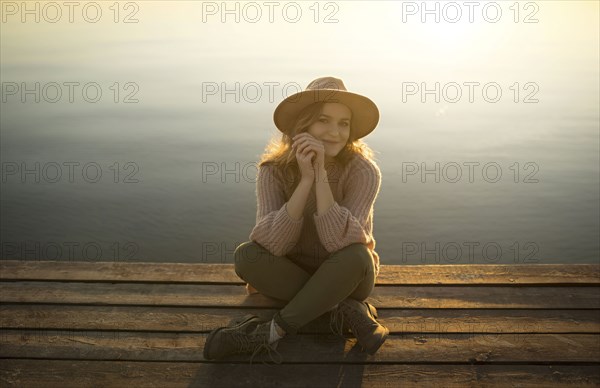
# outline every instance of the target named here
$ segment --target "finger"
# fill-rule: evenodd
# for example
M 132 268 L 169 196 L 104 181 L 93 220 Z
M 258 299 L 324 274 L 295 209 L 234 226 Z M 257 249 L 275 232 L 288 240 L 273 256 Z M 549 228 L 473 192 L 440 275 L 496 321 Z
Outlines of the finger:
M 304 142 L 304 143 L 298 145 L 298 149 L 302 152 L 305 152 L 310 145 L 310 144 Z
M 324 146 L 323 142 L 314 138 L 310 139 L 306 138 L 302 138 L 304 139 L 299 139 L 295 141 L 295 144 L 298 146 L 302 144 L 311 144 L 318 147 L 320 146 Z
M 319 142 L 315 140 L 305 140 L 302 144 L 309 146 L 311 146 L 317 149 L 322 146 L 322 143 Z
M 295 139 L 292 144 L 296 144 L 296 145 L 308 143 L 311 143 L 316 144 L 321 142 L 316 139 L 317 138 L 311 137 L 300 137 L 296 139 Z
M 301 155 L 305 158 L 307 157 L 307 152 L 305 151 L 300 153 L 302 154 Z
M 313 144 L 307 144 L 303 146 L 302 149 L 303 152 L 307 152 L 311 151 L 315 153 L 316 156 L 319 152 L 319 147 Z
M 304 146 L 298 146 L 296 152 L 302 155 L 304 155 L 306 152 L 306 146 L 302 145 Z
M 312 159 L 314 152 L 310 150 L 306 149 L 302 154 L 303 157 L 305 161 L 310 161 Z
M 306 160 L 307 158 L 307 152 L 301 152 L 299 149 L 296 154 L 297 157 L 303 160 Z
M 316 152 L 316 151 L 312 145 L 307 145 L 303 148 L 303 152 L 306 153 L 312 152 Z

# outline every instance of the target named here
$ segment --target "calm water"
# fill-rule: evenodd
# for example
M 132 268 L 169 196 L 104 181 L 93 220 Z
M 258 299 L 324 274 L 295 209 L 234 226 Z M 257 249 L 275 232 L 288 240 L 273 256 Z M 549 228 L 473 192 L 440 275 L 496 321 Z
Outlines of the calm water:
M 117 19 L 109 3 L 102 3 L 102 18 L 96 23 L 87 22 L 77 11 L 69 24 L 66 9 L 58 23 L 9 16 L 1 25 L 1 74 L 3 99 L 0 113 L 2 174 L 1 205 L 2 258 L 191 262 L 232 262 L 235 247 L 247 239 L 256 219 L 255 165 L 270 137 L 277 133 L 271 118 L 276 105 L 285 96 L 323 75 L 342 77 L 349 89 L 370 96 L 380 107 L 381 119 L 377 130 L 364 139 L 374 150 L 384 178 L 375 209 L 375 239 L 383 264 L 512 263 L 597 263 L 600 255 L 599 67 L 598 2 L 554 1 L 536 2 L 538 9 L 521 8 L 517 24 L 508 3 L 502 3 L 502 18 L 496 23 L 487 22 L 477 12 L 473 23 L 426 20 L 408 14 L 400 2 L 341 2 L 329 10 L 321 3 L 317 24 L 309 3 L 300 3 L 303 17 L 296 23 L 287 22 L 276 11 L 274 22 L 249 23 L 207 14 L 201 2 L 152 2 L 137 2 L 137 8 L 121 9 Z M 439 103 L 434 95 L 408 94 L 413 86 L 432 89 L 440 82 Z M 467 82 L 480 82 L 470 103 Z M 223 87 L 233 90 L 237 81 L 240 93 L 223 94 Z M 537 23 L 522 23 L 523 19 L 534 12 Z M 39 81 L 39 93 L 23 94 L 23 87 L 33 90 Z M 323 23 L 323 19 L 333 12 L 337 23 Z M 122 23 L 126 15 L 137 19 L 138 23 Z M 69 85 L 74 85 L 73 102 L 69 102 Z M 269 83 L 274 83 L 273 96 L 269 96 Z M 483 96 L 482 85 L 492 85 Z M 462 93 L 457 101 L 457 84 Z

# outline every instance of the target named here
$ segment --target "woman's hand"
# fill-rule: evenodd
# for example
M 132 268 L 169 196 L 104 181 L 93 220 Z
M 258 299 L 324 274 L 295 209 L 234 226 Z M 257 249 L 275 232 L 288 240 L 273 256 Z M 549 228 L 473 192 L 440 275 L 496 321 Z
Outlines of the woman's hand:
M 305 165 L 305 169 L 308 169 L 308 163 L 310 162 L 311 171 L 310 176 L 314 182 L 314 180 L 316 171 L 320 171 L 324 170 L 325 148 L 323 143 L 315 138 L 311 135 L 305 132 L 298 134 L 292 138 L 293 142 L 293 146 L 296 150 L 296 156 L 300 155 L 303 156 L 308 154 L 311 157 L 307 160 L 306 158 L 302 161 Z M 304 177 L 304 171 L 302 171 L 302 166 L 299 158 L 299 165 Z
M 292 146 L 295 151 L 295 155 L 297 160 L 301 175 L 301 179 L 304 181 L 310 181 L 311 183 L 315 181 L 316 170 L 315 169 L 313 160 L 317 157 L 316 152 L 305 146 L 299 147 L 299 142 L 294 142 Z

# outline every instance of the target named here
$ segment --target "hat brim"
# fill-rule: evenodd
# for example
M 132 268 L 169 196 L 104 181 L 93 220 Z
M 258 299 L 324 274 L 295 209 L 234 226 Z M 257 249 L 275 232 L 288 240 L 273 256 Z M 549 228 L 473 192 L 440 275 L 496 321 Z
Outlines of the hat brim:
M 276 126 L 281 132 L 289 133 L 299 113 L 307 106 L 320 101 L 335 103 L 341 103 L 349 107 L 352 112 L 351 127 L 353 131 L 355 140 L 367 135 L 374 130 L 379 121 L 379 111 L 375 103 L 367 97 L 354 93 L 346 91 L 334 89 L 317 89 L 315 90 L 306 90 L 290 96 L 283 100 L 275 109 L 273 118 Z

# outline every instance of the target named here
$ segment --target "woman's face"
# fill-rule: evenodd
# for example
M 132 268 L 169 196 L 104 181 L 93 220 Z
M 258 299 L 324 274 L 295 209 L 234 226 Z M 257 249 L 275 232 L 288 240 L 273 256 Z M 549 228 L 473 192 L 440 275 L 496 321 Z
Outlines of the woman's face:
M 318 140 L 323 142 L 325 149 L 325 160 L 330 161 L 345 147 L 350 135 L 350 129 L 351 111 L 347 106 L 340 103 L 327 103 L 323 105 L 323 110 L 317 121 L 308 128 L 307 132 Z

